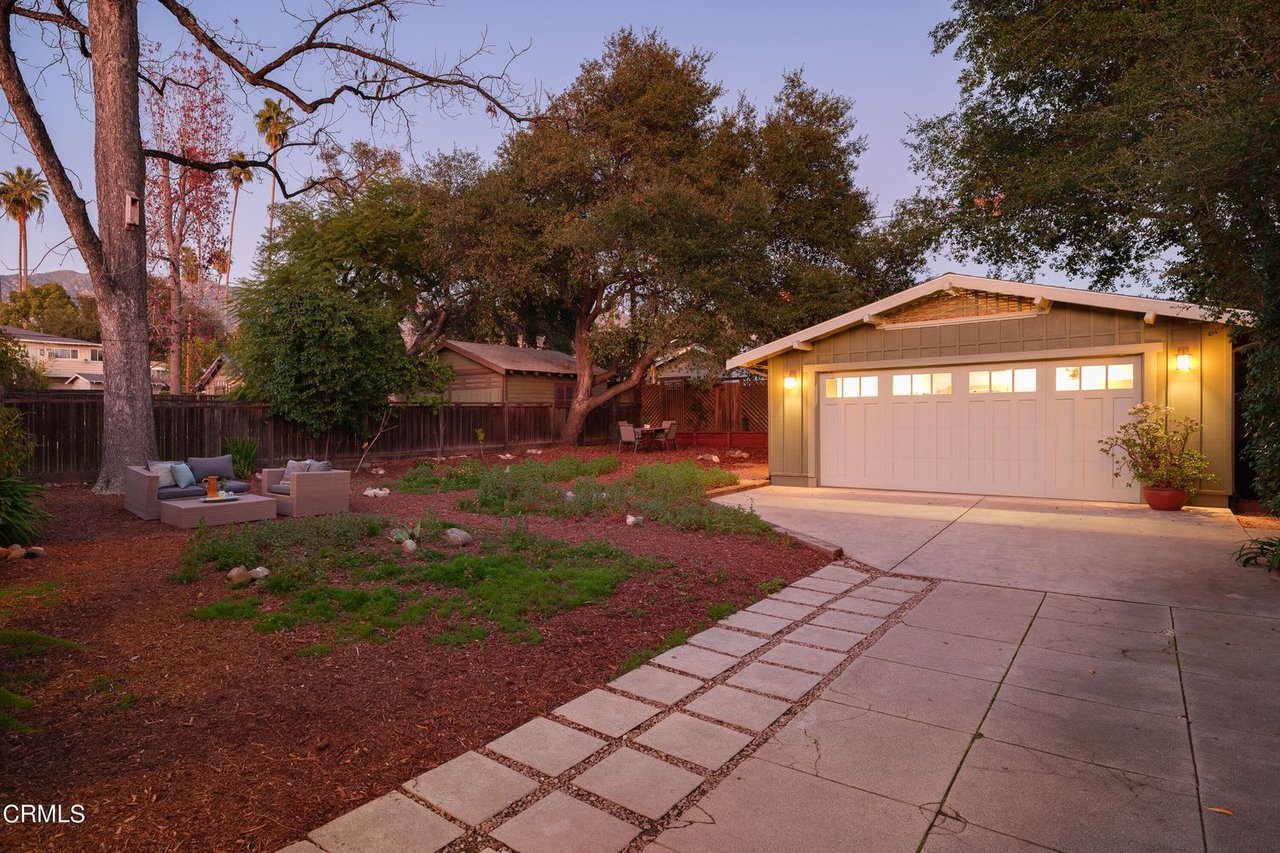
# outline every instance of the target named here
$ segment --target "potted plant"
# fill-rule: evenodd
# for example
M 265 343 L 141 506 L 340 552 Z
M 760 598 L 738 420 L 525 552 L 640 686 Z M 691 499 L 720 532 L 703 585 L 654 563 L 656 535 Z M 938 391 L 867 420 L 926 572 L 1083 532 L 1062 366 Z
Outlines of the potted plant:
M 1114 434 L 1099 441 L 1101 451 L 1117 461 L 1115 476 L 1120 477 L 1127 470 L 1130 482 L 1140 482 L 1144 499 L 1153 510 L 1176 511 L 1182 508 L 1202 484 L 1214 481 L 1216 477 L 1208 471 L 1208 460 L 1202 453 L 1187 446 L 1191 435 L 1200 429 L 1199 423 L 1193 418 L 1171 419 L 1172 408 L 1149 402 L 1144 402 L 1128 410 L 1132 421 L 1124 425 Z

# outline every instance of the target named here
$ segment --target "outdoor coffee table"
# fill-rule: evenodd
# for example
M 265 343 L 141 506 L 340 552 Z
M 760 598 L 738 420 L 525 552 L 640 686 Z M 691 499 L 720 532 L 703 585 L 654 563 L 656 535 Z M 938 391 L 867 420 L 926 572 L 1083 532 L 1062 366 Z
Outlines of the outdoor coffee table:
M 271 519 L 277 515 L 275 498 L 242 493 L 235 501 L 206 502 L 201 498 L 194 498 L 159 501 L 160 519 L 165 524 L 183 529 L 196 528 L 202 520 L 207 527 Z

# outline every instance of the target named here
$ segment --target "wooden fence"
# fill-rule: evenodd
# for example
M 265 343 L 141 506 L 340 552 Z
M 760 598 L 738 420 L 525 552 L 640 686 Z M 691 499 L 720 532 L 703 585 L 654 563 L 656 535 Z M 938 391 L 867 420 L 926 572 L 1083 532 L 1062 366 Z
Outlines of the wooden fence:
M 280 465 L 287 459 L 322 458 L 351 463 L 359 457 L 364 443 L 376 431 L 377 423 L 367 423 L 362 431 L 334 430 L 320 436 L 309 436 L 297 425 L 272 415 L 266 405 L 188 396 L 158 396 L 153 399 L 159 457 L 173 459 L 221 454 L 226 437 L 254 438 L 259 444 L 258 465 Z M 387 429 L 374 447 L 376 456 L 445 455 L 476 450 L 479 446 L 477 431 L 483 429 L 486 448 L 552 444 L 559 438 L 567 411 L 547 405 L 448 405 L 435 414 L 425 405 L 395 404 Z M 9 395 L 4 403 L 22 412 L 29 431 L 37 438 L 37 452 L 22 474 L 41 480 L 87 480 L 96 477 L 102 449 L 102 393 L 42 392 Z M 616 421 L 638 418 L 636 406 L 606 405 L 590 413 L 580 444 L 601 444 L 616 440 Z

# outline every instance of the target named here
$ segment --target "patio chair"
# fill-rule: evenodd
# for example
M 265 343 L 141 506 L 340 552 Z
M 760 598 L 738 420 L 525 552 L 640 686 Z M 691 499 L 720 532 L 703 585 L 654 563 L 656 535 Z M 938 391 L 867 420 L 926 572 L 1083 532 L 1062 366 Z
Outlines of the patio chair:
M 676 436 L 677 434 L 677 423 L 673 420 L 663 421 L 662 426 L 663 431 L 658 439 L 661 442 L 663 449 L 678 449 Z
M 351 472 L 346 470 L 291 470 L 287 485 L 281 482 L 286 472 L 286 468 L 271 468 L 263 470 L 263 481 L 266 494 L 276 499 L 278 513 L 285 516 L 300 517 L 349 512 L 350 482 Z
M 634 453 L 638 448 L 639 442 L 634 425 L 624 422 L 619 422 L 618 426 L 619 430 L 619 441 L 618 450 L 620 452 L 624 444 L 631 444 Z

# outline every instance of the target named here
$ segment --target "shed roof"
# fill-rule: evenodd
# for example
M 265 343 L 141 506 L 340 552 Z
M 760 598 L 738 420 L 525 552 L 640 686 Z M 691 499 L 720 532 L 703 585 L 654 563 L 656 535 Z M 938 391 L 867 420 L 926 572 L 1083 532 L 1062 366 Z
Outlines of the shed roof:
M 935 293 L 952 289 L 969 290 L 1024 297 L 1040 304 L 1064 303 L 1138 313 L 1152 323 L 1156 317 L 1165 316 L 1209 322 L 1226 322 L 1219 312 L 1194 304 L 1154 298 L 1085 290 L 1071 287 L 1026 283 L 955 273 L 946 273 L 935 278 L 854 310 L 752 349 L 726 361 L 726 368 L 750 367 L 789 350 L 808 350 L 816 340 L 861 324 L 874 323 L 886 312 Z
M 577 376 L 577 366 L 575 357 L 561 351 L 496 344 L 487 344 L 450 340 L 443 340 L 437 345 L 437 349 L 449 349 L 501 373 L 526 373 Z M 594 375 L 606 372 L 598 367 L 593 367 Z

